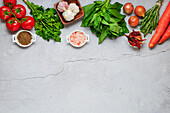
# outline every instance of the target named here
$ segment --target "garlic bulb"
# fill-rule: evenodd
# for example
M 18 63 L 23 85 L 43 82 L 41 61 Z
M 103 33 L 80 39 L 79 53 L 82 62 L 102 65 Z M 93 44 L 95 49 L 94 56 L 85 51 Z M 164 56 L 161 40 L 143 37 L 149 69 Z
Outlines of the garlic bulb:
M 80 10 L 79 11 L 79 7 L 74 3 L 70 3 L 72 4 L 69 4 L 68 9 L 69 10 L 73 12 L 74 14 L 74 16 L 78 14 Z
M 64 11 L 66 12 L 62 12 L 64 13 L 62 14 L 64 18 L 66 21 L 70 21 L 74 19 L 74 13 L 72 11 L 68 10 Z
M 64 1 L 60 2 L 59 3 L 57 9 L 61 12 L 63 12 L 67 10 L 68 8 L 68 3 Z

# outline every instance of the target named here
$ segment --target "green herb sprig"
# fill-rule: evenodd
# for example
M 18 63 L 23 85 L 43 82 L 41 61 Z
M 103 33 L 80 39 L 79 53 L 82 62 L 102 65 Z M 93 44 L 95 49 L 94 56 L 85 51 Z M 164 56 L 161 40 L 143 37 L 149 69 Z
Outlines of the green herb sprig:
M 45 40 L 49 41 L 51 39 L 55 40 L 53 41 L 61 42 L 61 38 L 59 37 L 61 33 L 60 29 L 64 28 L 64 26 L 61 22 L 57 14 L 55 13 L 57 13 L 55 9 L 53 8 L 48 8 L 44 10 L 44 7 L 33 4 L 35 3 L 31 3 L 27 0 L 24 0 L 24 1 L 31 10 L 30 14 L 32 15 L 35 20 L 35 28 L 36 34 L 40 36 Z

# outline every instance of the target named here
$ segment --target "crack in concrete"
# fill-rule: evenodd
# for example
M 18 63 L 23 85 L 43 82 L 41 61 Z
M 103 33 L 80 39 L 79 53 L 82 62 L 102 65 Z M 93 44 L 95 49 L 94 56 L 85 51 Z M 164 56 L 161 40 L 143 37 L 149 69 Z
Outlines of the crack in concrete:
M 56 74 L 49 74 L 45 76 L 31 77 L 18 79 L 2 80 L 0 80 L 0 82 L 5 82 L 18 81 L 23 81 L 37 79 L 44 79 L 50 76 L 54 76 L 55 77 L 61 74 L 64 70 L 64 65 L 63 68 Z
M 122 54 L 121 56 L 110 59 L 108 58 L 91 58 L 85 59 L 69 60 L 64 62 L 64 65 L 69 63 L 85 62 L 90 62 L 88 63 L 95 62 L 104 62 L 102 61 L 111 62 L 116 61 L 121 59 L 125 57 L 127 58 L 127 56 L 131 58 L 132 57 L 138 56 L 139 57 L 145 57 L 157 55 L 164 53 L 170 50 L 170 47 L 169 49 L 163 50 L 159 52 L 146 55 L 142 55 L 138 54 L 134 55 L 135 54 Z M 0 80 L 0 82 L 6 82 L 10 81 L 8 82 L 15 81 L 23 81 L 37 79 L 44 79 L 50 76 L 54 76 L 55 77 L 61 74 L 64 70 L 64 67 L 66 66 L 63 66 L 61 70 L 56 74 L 49 74 L 45 76 L 31 77 L 18 79 L 4 80 Z
M 167 53 L 165 52 L 170 51 L 170 48 L 168 48 L 168 49 L 160 51 L 160 52 L 150 54 L 146 55 L 140 55 L 141 57 L 145 57 L 157 55 L 164 53 Z
M 165 49 L 167 50 L 163 50 L 159 52 L 145 55 L 135 54 L 123 54 L 118 57 L 112 58 L 93 58 L 83 59 L 79 59 L 73 60 L 65 61 L 65 63 L 69 63 L 84 62 L 100 62 L 104 61 L 111 62 L 118 60 L 119 60 L 126 57 L 129 58 L 138 56 L 139 57 L 147 57 L 161 54 L 166 52 L 170 50 L 170 49 Z
M 170 95 L 170 88 L 168 86 L 167 89 L 167 91 Z
M 101 59 L 99 58 L 90 58 L 86 59 L 82 59 L 70 60 L 64 62 L 64 64 L 70 63 L 81 62 L 86 62 L 95 61 L 99 61 Z

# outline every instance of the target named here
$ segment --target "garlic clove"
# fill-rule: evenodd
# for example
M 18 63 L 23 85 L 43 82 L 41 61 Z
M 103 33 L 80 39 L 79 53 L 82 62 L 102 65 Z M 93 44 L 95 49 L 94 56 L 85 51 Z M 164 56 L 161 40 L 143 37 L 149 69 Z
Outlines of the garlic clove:
M 64 1 L 60 2 L 59 3 L 57 9 L 61 12 L 63 12 L 67 10 L 68 8 L 68 3 Z
M 62 14 L 64 18 L 66 21 L 70 21 L 74 19 L 74 17 L 75 17 L 73 12 L 69 10 L 65 10 L 67 11 L 63 12 L 63 14 Z
M 68 10 L 69 10 L 73 12 L 74 14 L 74 16 L 78 14 L 80 12 L 79 8 L 75 3 L 71 3 L 70 5 L 69 3 Z

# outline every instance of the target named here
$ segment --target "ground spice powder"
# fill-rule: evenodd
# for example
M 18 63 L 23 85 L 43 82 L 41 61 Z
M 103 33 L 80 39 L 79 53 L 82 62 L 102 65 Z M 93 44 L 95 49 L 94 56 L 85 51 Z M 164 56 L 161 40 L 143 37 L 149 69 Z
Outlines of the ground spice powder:
M 27 45 L 31 43 L 32 35 L 28 32 L 27 32 L 23 31 L 25 32 L 20 32 L 17 38 L 20 44 L 25 45 Z

